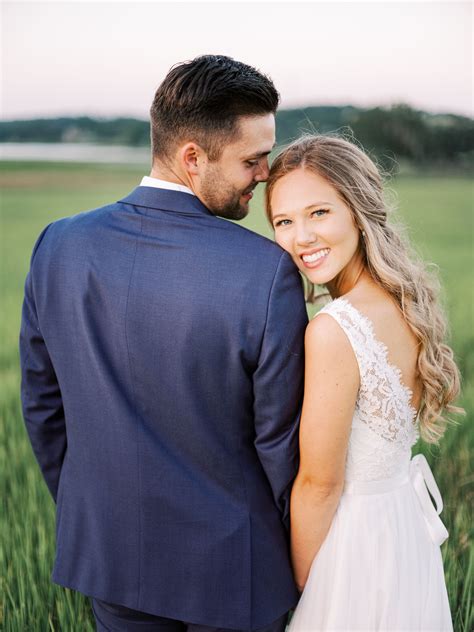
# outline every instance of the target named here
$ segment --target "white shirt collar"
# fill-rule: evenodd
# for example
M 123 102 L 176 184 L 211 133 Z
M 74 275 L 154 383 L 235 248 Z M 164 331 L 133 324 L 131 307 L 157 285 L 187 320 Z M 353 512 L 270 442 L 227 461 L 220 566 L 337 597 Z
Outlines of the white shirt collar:
M 163 180 L 148 176 L 144 176 L 141 181 L 140 186 L 144 186 L 177 191 L 193 195 L 195 195 L 193 191 L 189 188 L 183 185 Z

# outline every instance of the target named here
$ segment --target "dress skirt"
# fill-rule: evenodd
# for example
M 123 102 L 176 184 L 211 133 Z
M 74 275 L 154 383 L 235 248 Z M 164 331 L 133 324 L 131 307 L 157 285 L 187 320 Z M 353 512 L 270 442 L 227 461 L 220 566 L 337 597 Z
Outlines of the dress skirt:
M 421 454 L 411 461 L 410 473 L 390 480 L 347 483 L 328 534 L 312 564 L 306 586 L 289 625 L 289 632 L 298 632 L 314 630 L 369 631 L 452 631 L 452 625 L 440 547 L 441 542 L 447 537 L 447 532 L 438 515 L 442 507 L 440 495 L 426 461 Z M 436 510 L 427 492 L 427 486 L 438 505 Z

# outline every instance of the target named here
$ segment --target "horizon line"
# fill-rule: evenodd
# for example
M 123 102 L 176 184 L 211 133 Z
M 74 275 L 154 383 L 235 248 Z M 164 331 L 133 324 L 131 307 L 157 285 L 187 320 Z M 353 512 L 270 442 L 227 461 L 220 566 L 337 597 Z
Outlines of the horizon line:
M 285 111 L 302 111 L 313 108 L 336 108 L 338 109 L 351 108 L 359 110 L 369 110 L 380 109 L 387 110 L 397 107 L 404 106 L 408 107 L 414 111 L 421 112 L 437 116 L 457 116 L 470 119 L 474 119 L 474 112 L 470 112 L 428 108 L 418 107 L 406 101 L 397 100 L 389 103 L 381 103 L 370 105 L 358 105 L 351 103 L 315 103 L 298 106 L 297 105 L 285 106 L 278 108 L 277 113 Z M 149 118 L 138 114 L 129 112 L 113 113 L 106 114 L 102 113 L 82 111 L 75 113 L 39 113 L 35 115 L 21 115 L 14 117 L 6 117 L 0 116 L 0 123 L 4 123 L 41 120 L 86 118 L 101 120 L 132 119 L 145 122 L 149 122 Z

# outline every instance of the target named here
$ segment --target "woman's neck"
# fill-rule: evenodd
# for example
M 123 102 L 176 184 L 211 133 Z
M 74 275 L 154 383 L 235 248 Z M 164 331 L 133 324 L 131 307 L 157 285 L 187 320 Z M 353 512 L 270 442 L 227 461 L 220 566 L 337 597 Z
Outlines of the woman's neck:
M 361 258 L 357 258 L 357 260 L 350 262 L 336 277 L 326 284 L 326 286 L 333 299 L 337 298 L 346 294 L 359 285 L 369 283 L 373 284 L 374 282 Z

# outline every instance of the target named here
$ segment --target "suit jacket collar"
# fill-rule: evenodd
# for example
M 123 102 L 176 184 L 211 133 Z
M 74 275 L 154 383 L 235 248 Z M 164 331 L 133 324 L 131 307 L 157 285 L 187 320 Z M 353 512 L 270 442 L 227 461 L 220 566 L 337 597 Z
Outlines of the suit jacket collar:
M 191 195 L 187 193 L 165 189 L 142 186 L 138 186 L 127 196 L 119 201 L 125 204 L 153 209 L 168 211 L 174 211 L 181 214 L 204 215 L 213 215 L 202 203 L 195 195 Z

